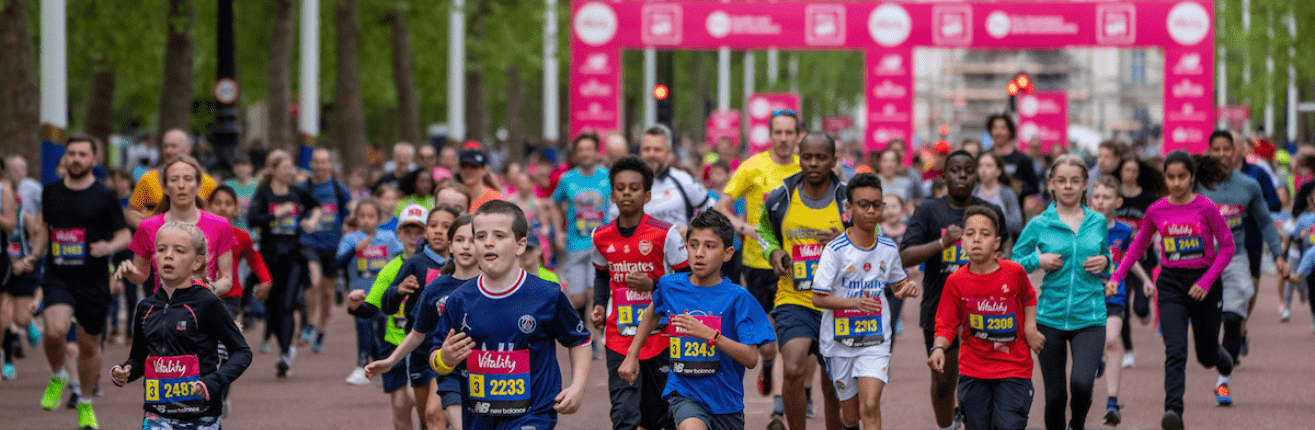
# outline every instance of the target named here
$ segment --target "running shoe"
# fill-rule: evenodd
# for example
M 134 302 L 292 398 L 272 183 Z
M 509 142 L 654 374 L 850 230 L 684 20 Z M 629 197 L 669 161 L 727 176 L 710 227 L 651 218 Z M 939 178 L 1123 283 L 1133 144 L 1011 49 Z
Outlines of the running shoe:
M 1117 426 L 1121 421 L 1121 416 L 1120 407 L 1116 404 L 1109 404 L 1107 407 L 1107 412 L 1104 417 L 1104 424 L 1110 426 Z
M 902 320 L 896 322 L 895 329 L 895 334 L 903 334 L 904 330 L 904 326 Z
M 1174 411 L 1166 411 L 1162 418 L 1161 424 L 1162 430 L 1183 430 L 1183 423 L 1180 414 Z
M 315 336 L 316 330 L 314 326 L 310 325 L 306 325 L 303 329 L 300 340 L 300 345 L 309 345 Z
M 951 428 L 956 430 L 960 430 L 964 428 L 964 423 L 965 419 L 961 408 L 956 406 L 954 410 L 953 422 Z
M 41 333 L 34 322 L 31 322 L 27 328 L 27 332 L 28 342 L 30 347 L 36 347 L 39 342 L 41 337 Z
M 806 418 L 815 418 L 815 413 L 813 400 L 811 396 L 811 389 L 805 389 L 806 397 Z
M 267 353 L 271 352 L 271 346 L 268 340 L 263 340 L 258 350 L 262 353 Z
M 784 417 L 784 412 L 783 399 L 781 395 L 777 395 L 773 397 L 773 410 L 771 414 L 772 417 Z
M 61 377 L 57 375 L 52 375 L 41 400 L 41 405 L 43 409 L 50 410 L 54 410 L 57 406 L 63 390 L 67 381 L 65 377 Z
M 346 379 L 346 384 L 357 385 L 366 385 L 370 383 L 370 379 L 366 376 L 362 367 L 356 367 L 350 374 Z
M 784 415 L 773 414 L 772 418 L 767 426 L 767 430 L 786 430 L 786 427 L 782 419 Z
M 772 370 L 774 363 L 774 359 L 770 360 L 764 360 L 763 365 L 760 371 L 758 379 L 758 389 L 761 396 L 769 396 L 773 390 L 773 381 Z
M 97 383 L 93 390 L 93 396 L 96 397 L 103 397 L 104 393 L 100 386 L 99 387 L 99 383 Z
M 314 341 L 312 345 L 312 349 L 314 353 L 320 353 L 322 350 L 324 345 L 325 335 L 323 332 L 319 332 L 316 336 Z
M 25 352 L 22 345 L 23 343 L 19 335 L 15 334 L 9 336 L 5 336 L 9 345 L 13 358 L 21 359 L 25 359 Z M 11 331 L 6 333 L 12 333 Z
M 2 377 L 6 380 L 13 380 L 16 376 L 16 371 L 15 366 L 11 363 L 4 363 L 3 369 L 3 373 Z
M 1283 323 L 1287 323 L 1290 321 L 1291 313 L 1289 308 L 1281 305 L 1280 309 L 1280 321 Z
M 65 404 L 65 409 L 76 409 L 81 399 L 81 392 L 76 387 L 72 387 L 75 389 L 70 390 L 70 394 Z
M 79 403 L 77 406 L 78 411 L 79 425 L 80 429 L 99 429 L 98 422 L 91 403 Z
M 1124 354 L 1122 361 L 1122 368 L 1135 368 L 1135 353 L 1130 351 Z
M 1228 384 L 1219 384 L 1214 391 L 1217 403 L 1220 406 L 1231 406 L 1233 402 Z
M 279 378 L 285 378 L 289 376 L 291 372 L 291 359 L 287 356 L 281 356 L 276 364 L 276 376 Z

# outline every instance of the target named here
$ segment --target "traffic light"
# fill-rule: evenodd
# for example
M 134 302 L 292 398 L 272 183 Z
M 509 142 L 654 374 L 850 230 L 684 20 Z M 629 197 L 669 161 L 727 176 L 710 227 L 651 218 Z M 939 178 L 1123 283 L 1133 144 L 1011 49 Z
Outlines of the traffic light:
M 1016 108 L 1016 96 L 1021 93 L 1025 94 L 1029 94 L 1033 93 L 1034 89 L 1033 83 L 1029 76 L 1025 73 L 1020 73 L 1012 80 L 1006 84 L 1006 92 L 1009 97 L 1008 102 L 1008 111 L 1014 112 Z
M 663 101 L 667 99 L 669 95 L 669 90 L 667 86 L 662 84 L 657 84 L 653 89 L 653 95 L 655 99 L 659 101 Z
M 656 121 L 671 128 L 674 115 L 674 98 L 671 90 L 674 85 L 674 57 L 672 51 L 659 51 L 656 56 L 657 63 L 656 84 L 651 91 L 656 103 Z

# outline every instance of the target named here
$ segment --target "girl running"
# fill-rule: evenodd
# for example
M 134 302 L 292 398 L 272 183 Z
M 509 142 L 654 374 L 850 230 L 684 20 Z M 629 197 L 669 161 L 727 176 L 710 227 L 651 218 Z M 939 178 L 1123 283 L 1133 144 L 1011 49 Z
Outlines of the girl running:
M 1105 336 L 1105 297 L 1113 295 L 1118 284 L 1105 288 L 1097 275 L 1104 273 L 1111 262 L 1107 241 L 1108 230 L 1104 216 L 1084 206 L 1088 169 L 1084 161 L 1073 154 L 1058 157 L 1050 171 L 1048 184 L 1055 203 L 1027 224 L 1013 250 L 1013 258 L 1029 273 L 1039 268 L 1046 270 L 1037 301 L 1037 328 L 1045 337 L 1047 347 L 1037 354 L 1045 387 L 1045 425 L 1048 430 L 1083 429 L 1092 399 L 1094 381 L 1101 359 Z M 1065 376 L 1070 346 L 1072 350 L 1071 376 Z M 1066 422 L 1065 409 L 1070 406 L 1068 395 L 1072 396 L 1072 418 Z
M 1187 355 L 1187 329 L 1190 322 L 1198 362 L 1207 368 L 1218 366 L 1220 374 L 1215 396 L 1227 395 L 1227 387 L 1233 368 L 1232 358 L 1219 345 L 1222 287 L 1219 277 L 1235 251 L 1231 232 L 1215 203 L 1195 193 L 1198 186 L 1208 188 L 1228 177 L 1227 169 L 1216 159 L 1179 150 L 1168 154 L 1164 163 L 1164 174 L 1169 195 L 1149 207 L 1129 252 L 1124 257 L 1105 289 L 1113 290 L 1145 251 L 1156 233 L 1162 234 L 1162 268 L 1155 285 L 1146 285 L 1147 296 L 1159 293 L 1157 302 L 1166 355 L 1165 368 L 1165 413 L 1160 424 L 1166 430 L 1183 429 L 1182 419 Z
M 251 353 L 232 316 L 206 285 L 194 278 L 193 274 L 206 266 L 207 240 L 200 228 L 189 222 L 171 221 L 156 230 L 152 265 L 157 268 L 160 289 L 137 305 L 137 317 L 133 322 L 133 341 L 128 359 L 110 370 L 112 380 L 118 387 L 145 376 L 144 429 L 220 429 L 224 400 L 227 389 L 245 370 L 251 362 Z M 221 343 L 228 349 L 228 358 L 220 363 L 219 347 Z
M 255 195 L 249 211 L 249 225 L 260 228 L 261 254 L 272 269 L 273 284 L 269 289 L 256 290 L 255 297 L 266 302 L 266 326 L 276 337 L 282 354 L 276 364 L 276 376 L 286 378 L 291 371 L 292 342 L 295 328 L 293 314 L 302 286 L 308 281 L 307 260 L 300 248 L 299 239 L 300 231 L 315 232 L 320 213 L 317 201 L 307 192 L 295 186 L 296 174 L 291 157 L 285 151 L 275 150 L 269 155 L 266 162 L 267 170 Z
M 245 260 L 248 266 L 259 281 L 256 289 L 268 289 L 272 283 L 272 279 L 264 260 L 259 253 L 255 251 L 253 242 L 249 233 L 245 230 L 238 227 L 234 222 L 240 210 L 237 195 L 234 189 L 227 185 L 222 185 L 212 192 L 208 204 L 208 208 L 210 212 L 229 220 L 236 242 L 234 253 L 235 260 Z M 233 286 L 228 293 L 221 296 L 225 305 L 231 314 L 240 320 L 244 306 L 243 298 L 250 295 L 244 293 L 240 278 L 237 274 L 237 261 L 234 262 Z
M 368 198 L 357 202 L 353 218 L 359 229 L 343 237 L 337 246 L 336 261 L 338 266 L 348 268 L 349 290 L 354 291 L 368 291 L 380 272 L 389 261 L 402 252 L 403 244 L 394 233 L 378 228 L 384 209 L 377 199 Z M 356 366 L 346 379 L 347 384 L 364 385 L 370 383 L 364 372 L 364 367 L 372 357 L 377 357 L 382 346 L 383 315 L 367 318 L 355 317 L 355 324 L 357 339 L 357 357 Z

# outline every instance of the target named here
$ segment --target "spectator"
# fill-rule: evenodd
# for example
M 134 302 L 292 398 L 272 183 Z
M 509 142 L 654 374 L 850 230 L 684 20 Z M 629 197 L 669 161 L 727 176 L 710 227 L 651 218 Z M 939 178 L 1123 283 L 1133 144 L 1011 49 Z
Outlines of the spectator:
M 127 219 L 129 226 L 134 228 L 153 211 L 163 196 L 158 169 L 152 169 L 141 176 L 136 185 L 130 201 L 132 208 Z M 164 133 L 161 146 L 162 160 L 167 163 L 181 156 L 191 156 L 193 146 L 190 136 L 182 129 L 170 129 Z M 219 185 L 207 174 L 203 174 L 200 192 L 202 199 L 208 199 L 210 194 Z
M 398 142 L 393 147 L 393 159 L 385 163 L 384 170 L 387 172 L 382 176 L 373 184 L 372 188 L 376 188 L 381 184 L 397 184 L 402 177 L 415 170 L 416 166 L 413 161 L 415 154 L 415 148 L 410 142 Z
M 503 198 L 499 185 L 489 172 L 488 163 L 488 157 L 482 150 L 466 150 L 459 153 L 460 173 L 458 179 L 467 188 L 474 199 L 471 203 L 470 210 L 472 214 L 481 204 L 493 200 L 502 200 Z

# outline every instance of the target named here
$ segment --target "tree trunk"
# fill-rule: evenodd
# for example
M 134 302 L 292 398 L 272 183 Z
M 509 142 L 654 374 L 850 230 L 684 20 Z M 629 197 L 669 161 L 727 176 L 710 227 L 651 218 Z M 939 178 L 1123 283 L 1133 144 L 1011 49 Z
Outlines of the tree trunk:
M 290 65 L 293 46 L 295 10 L 295 0 L 274 0 L 274 21 L 270 43 L 270 60 L 268 66 L 268 85 L 269 97 L 267 105 L 268 131 L 267 148 L 292 151 L 295 142 L 293 135 L 294 128 L 291 115 Z M 318 89 L 302 89 L 312 91 Z
M 524 89 L 520 71 L 518 66 L 513 65 L 507 69 L 508 85 L 506 96 L 506 115 L 505 126 L 508 132 L 507 144 L 509 160 L 518 161 L 522 160 L 524 156 L 524 139 L 523 121 Z
M 481 60 L 478 55 L 467 49 L 466 54 L 466 88 L 465 95 L 466 137 L 457 136 L 465 140 L 476 140 L 482 142 L 487 141 L 487 120 L 488 114 L 485 102 Z M 491 13 L 488 2 L 479 2 L 476 9 L 468 13 L 467 42 L 481 40 L 483 33 L 482 22 L 484 17 Z
M 40 179 L 40 146 L 39 93 L 36 82 L 36 68 L 31 35 L 29 31 L 25 0 L 4 0 L 0 16 L 0 78 L 0 114 L 0 148 L 20 154 L 28 161 L 31 175 Z
M 169 9 L 167 19 L 167 28 L 166 51 L 164 57 L 164 68 L 157 136 L 157 141 L 162 141 L 163 134 L 170 129 L 178 128 L 190 133 L 193 97 L 193 67 L 194 45 L 191 29 L 195 23 L 195 12 L 191 0 L 169 0 Z
M 96 61 L 92 67 L 93 71 L 91 75 L 86 114 L 86 132 L 108 145 L 110 135 L 113 130 L 113 95 L 116 84 L 116 76 L 113 66 L 102 61 Z
M 397 95 L 397 129 L 398 139 L 417 144 L 422 144 L 418 114 L 418 101 L 413 76 L 407 17 L 410 8 L 408 0 L 397 0 L 396 7 L 392 14 L 391 21 L 393 52 L 393 74 Z
M 345 171 L 365 165 L 368 160 L 367 140 L 365 130 L 365 123 L 359 85 L 360 78 L 358 44 L 360 33 L 357 0 L 338 0 L 335 12 L 335 39 L 336 68 L 334 114 L 335 118 L 333 126 L 334 138 L 338 145 Z

